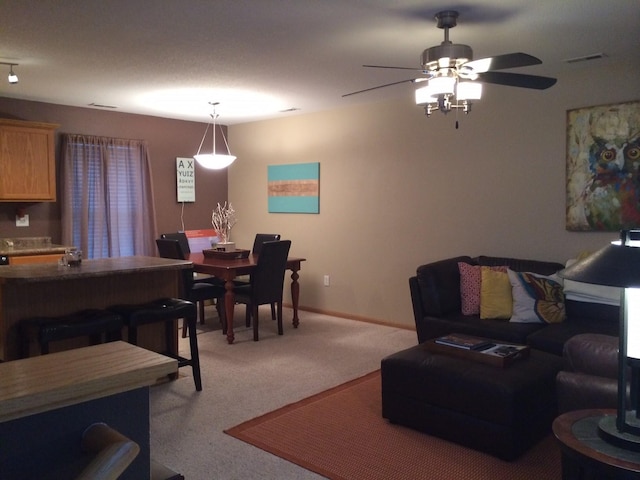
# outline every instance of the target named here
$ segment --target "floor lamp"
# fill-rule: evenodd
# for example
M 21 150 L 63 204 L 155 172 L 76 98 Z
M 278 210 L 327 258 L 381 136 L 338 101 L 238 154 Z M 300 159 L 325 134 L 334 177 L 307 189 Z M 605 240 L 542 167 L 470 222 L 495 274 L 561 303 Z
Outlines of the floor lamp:
M 640 451 L 640 410 L 639 406 L 640 342 L 640 230 L 626 230 L 621 232 L 619 241 L 605 247 L 581 261 L 559 272 L 560 276 L 566 279 L 579 282 L 609 286 L 621 288 L 619 332 L 618 379 L 618 390 L 617 411 L 615 416 L 604 416 L 599 422 L 598 433 L 602 439 L 609 443 L 628 450 Z M 629 402 L 627 396 L 627 383 L 631 384 Z

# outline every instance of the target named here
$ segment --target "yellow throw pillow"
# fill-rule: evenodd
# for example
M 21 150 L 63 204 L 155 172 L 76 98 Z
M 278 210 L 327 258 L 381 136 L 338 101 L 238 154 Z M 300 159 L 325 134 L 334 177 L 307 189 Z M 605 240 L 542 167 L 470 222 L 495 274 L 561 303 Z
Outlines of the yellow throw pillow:
M 481 288 L 480 311 L 480 318 L 485 319 L 507 319 L 511 318 L 513 305 L 512 296 L 511 283 L 506 272 L 493 271 L 488 267 L 481 267 Z

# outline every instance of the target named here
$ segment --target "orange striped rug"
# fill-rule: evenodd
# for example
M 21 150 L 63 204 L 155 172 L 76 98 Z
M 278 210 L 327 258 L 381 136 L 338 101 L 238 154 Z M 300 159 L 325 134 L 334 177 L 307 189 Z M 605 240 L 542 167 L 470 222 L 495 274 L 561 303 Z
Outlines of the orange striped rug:
M 552 434 L 515 461 L 509 462 L 403 427 L 391 424 L 381 417 L 381 379 L 378 371 L 227 429 L 225 433 L 326 477 L 337 480 L 408 479 L 469 480 L 497 478 L 515 480 L 559 480 L 561 476 L 560 450 Z

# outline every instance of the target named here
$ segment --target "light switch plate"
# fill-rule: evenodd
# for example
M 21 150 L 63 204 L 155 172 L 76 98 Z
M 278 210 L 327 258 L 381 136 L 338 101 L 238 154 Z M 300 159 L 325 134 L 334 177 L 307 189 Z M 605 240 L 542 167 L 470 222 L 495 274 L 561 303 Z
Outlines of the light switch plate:
M 25 215 L 21 217 L 17 215 L 16 216 L 16 226 L 19 227 L 28 227 L 29 225 L 29 216 L 30 215 L 26 214 Z

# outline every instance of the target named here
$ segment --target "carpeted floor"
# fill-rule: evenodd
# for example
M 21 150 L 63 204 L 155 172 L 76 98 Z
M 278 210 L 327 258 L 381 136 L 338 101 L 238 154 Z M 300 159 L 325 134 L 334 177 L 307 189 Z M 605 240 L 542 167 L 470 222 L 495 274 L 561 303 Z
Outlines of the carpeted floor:
M 460 480 L 500 479 L 521 480 L 557 480 L 561 479 L 560 449 L 551 435 L 515 461 L 507 462 L 404 427 L 390 424 L 381 417 L 380 375 L 377 371 L 225 430 L 230 435 L 326 477 L 333 479 L 365 480 L 380 479 L 390 480 L 426 478 Z
M 245 328 L 244 308 L 236 308 L 235 330 L 236 342 L 228 346 L 213 307 L 207 306 L 207 322 L 198 326 L 198 339 L 202 372 L 203 391 L 195 391 L 190 367 L 180 369 L 180 380 L 153 387 L 150 393 L 152 457 L 190 480 L 321 480 L 320 475 L 225 434 L 223 430 L 364 375 L 379 368 L 381 359 L 388 355 L 417 344 L 415 331 L 343 319 L 305 311 L 300 311 L 300 326 L 294 329 L 291 324 L 292 311 L 285 308 L 284 336 L 277 335 L 276 322 L 270 321 L 270 312 L 267 304 L 261 312 L 260 342 L 253 342 L 252 328 Z M 188 339 L 180 338 L 180 351 L 188 355 L 189 349 Z

